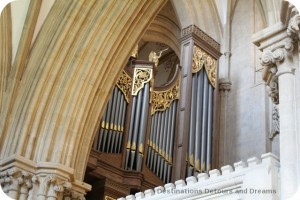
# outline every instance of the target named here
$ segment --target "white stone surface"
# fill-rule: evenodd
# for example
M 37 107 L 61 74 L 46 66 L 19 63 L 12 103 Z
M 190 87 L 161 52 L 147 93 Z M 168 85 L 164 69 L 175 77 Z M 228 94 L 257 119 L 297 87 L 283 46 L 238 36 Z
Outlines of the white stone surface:
M 179 180 L 175 182 L 176 187 L 171 183 L 165 185 L 164 187 L 160 186 L 155 188 L 155 195 L 152 190 L 147 190 L 144 193 L 140 192 L 135 195 L 136 199 L 151 200 L 165 200 L 169 199 L 176 200 L 207 199 L 225 199 L 236 200 L 240 199 L 253 200 L 272 200 L 278 199 L 280 194 L 278 182 L 279 178 L 279 159 L 272 153 L 262 154 L 261 159 L 254 157 L 247 160 L 247 164 L 244 162 L 238 162 L 234 164 L 235 172 L 231 166 L 226 166 L 222 167 L 222 176 L 219 170 L 215 169 L 210 171 L 209 174 L 200 174 L 196 177 L 189 177 L 185 180 Z M 130 195 L 125 198 L 130 199 L 134 196 Z M 120 198 L 117 200 L 123 200 L 124 198 Z M 147 195 L 151 191 L 151 195 Z

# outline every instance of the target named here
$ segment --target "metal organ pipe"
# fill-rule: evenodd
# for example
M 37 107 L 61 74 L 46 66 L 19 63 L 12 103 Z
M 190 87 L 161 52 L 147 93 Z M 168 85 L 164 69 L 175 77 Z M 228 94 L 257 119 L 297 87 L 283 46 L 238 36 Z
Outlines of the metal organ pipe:
M 210 84 L 209 86 L 209 92 L 208 109 L 208 121 L 207 138 L 207 149 L 206 162 L 207 166 L 206 167 L 207 171 L 211 169 L 212 152 L 212 133 L 213 115 L 213 101 L 214 91 L 212 86 Z
M 144 143 L 146 132 L 146 128 L 148 116 L 149 100 L 149 83 L 146 83 L 142 92 L 143 93 L 142 102 L 142 109 L 139 117 L 140 121 L 139 128 L 138 142 L 137 141 L 138 148 L 137 155 L 138 153 L 137 160 L 137 170 L 140 171 L 141 169 L 142 160 L 144 152 Z
M 206 171 L 205 167 L 206 165 L 206 158 L 207 142 L 206 137 L 207 139 L 207 126 L 208 118 L 207 120 L 208 114 L 208 100 L 209 96 L 208 95 L 209 85 L 208 80 L 206 76 L 206 73 L 204 73 L 205 75 L 204 79 L 203 92 L 203 104 L 202 121 L 202 129 L 201 133 L 202 137 L 201 152 L 201 172 Z
M 196 74 L 197 78 L 197 107 L 195 108 L 196 110 L 196 118 L 195 137 L 195 168 L 196 172 L 199 172 L 200 170 L 200 161 L 201 143 L 201 135 L 202 125 L 201 120 L 202 122 L 203 101 L 203 87 L 202 89 L 203 83 L 203 79 L 204 81 L 203 75 L 203 71 L 205 70 L 201 70 L 200 72 Z

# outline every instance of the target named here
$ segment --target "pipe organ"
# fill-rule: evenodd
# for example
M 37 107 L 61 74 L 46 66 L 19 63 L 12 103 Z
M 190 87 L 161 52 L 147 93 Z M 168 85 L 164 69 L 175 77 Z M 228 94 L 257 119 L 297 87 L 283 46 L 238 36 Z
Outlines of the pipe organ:
M 151 119 L 150 123 L 151 123 L 150 135 L 148 141 L 148 152 L 147 156 L 146 165 L 162 180 L 166 183 L 171 181 L 173 153 L 173 148 L 174 144 L 176 119 L 177 112 L 177 107 L 179 96 L 179 89 L 180 81 L 179 76 L 176 76 L 176 80 L 170 82 L 173 83 L 164 88 L 159 88 L 154 90 L 152 94 L 152 100 Z
M 110 153 L 121 153 L 122 142 L 124 134 L 124 131 L 126 112 L 129 100 L 129 89 L 132 83 L 132 79 L 126 71 L 122 71 L 121 75 L 114 89 L 111 97 L 108 102 L 100 123 L 100 127 L 99 132 L 96 137 L 94 144 L 94 148 L 101 152 Z
M 206 172 L 211 169 L 212 159 L 212 142 L 213 120 L 213 113 L 214 91 L 215 86 L 216 82 L 216 60 L 209 55 L 198 47 L 196 45 L 193 49 L 194 51 L 192 69 L 191 97 L 190 118 L 189 124 L 187 156 L 186 176 L 190 176 L 196 173 Z
M 149 111 L 150 83 L 152 79 L 152 74 L 153 72 L 151 68 L 147 68 L 135 67 L 134 69 L 134 73 L 132 91 L 132 98 L 131 111 L 130 124 L 128 134 L 128 138 L 127 142 L 126 149 L 125 169 L 132 170 L 141 171 L 142 161 L 144 154 L 144 143 L 146 135 L 148 116 Z
M 166 86 L 154 87 L 155 77 L 155 62 L 137 60 L 131 57 L 130 63 L 122 72 L 115 86 L 99 124 L 100 127 L 95 139 L 91 156 L 98 161 L 89 165 L 94 169 L 93 174 L 103 177 L 111 183 L 120 184 L 113 191 L 121 190 L 125 193 L 135 192 L 174 181 L 174 176 L 178 171 L 176 159 L 180 159 L 185 165 L 180 169 L 186 177 L 211 170 L 212 166 L 214 145 L 213 141 L 214 119 L 214 112 L 217 60 L 199 47 L 194 44 L 192 60 L 189 73 L 191 83 L 190 88 L 182 88 L 183 78 L 178 64 L 173 77 Z M 184 129 L 179 129 L 181 106 L 180 90 L 189 90 L 191 95 L 185 103 L 191 104 L 186 110 L 188 119 Z M 180 130 L 184 138 L 183 143 L 177 143 Z M 180 156 L 175 149 L 180 147 L 184 147 Z M 112 192 L 104 194 L 109 196 Z

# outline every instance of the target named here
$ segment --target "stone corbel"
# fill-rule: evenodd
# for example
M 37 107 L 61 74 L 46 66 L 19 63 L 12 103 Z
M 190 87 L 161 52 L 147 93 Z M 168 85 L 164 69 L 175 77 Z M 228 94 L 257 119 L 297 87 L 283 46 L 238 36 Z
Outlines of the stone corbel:
M 231 89 L 232 84 L 229 80 L 221 79 L 219 81 L 219 90 L 221 95 L 223 95 L 227 96 L 229 92 Z

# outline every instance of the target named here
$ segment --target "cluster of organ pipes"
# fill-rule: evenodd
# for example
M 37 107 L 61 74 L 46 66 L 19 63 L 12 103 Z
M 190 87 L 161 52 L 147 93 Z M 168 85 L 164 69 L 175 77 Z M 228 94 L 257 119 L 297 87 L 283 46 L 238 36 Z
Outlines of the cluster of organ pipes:
M 115 87 L 100 122 L 100 128 L 94 143 L 94 149 L 104 153 L 122 153 L 123 162 L 122 167 L 126 170 L 131 170 L 143 172 L 144 167 L 149 169 L 165 183 L 171 182 L 172 173 L 174 170 L 173 165 L 174 147 L 176 138 L 177 118 L 177 113 L 179 102 L 180 81 L 181 79 L 179 66 L 176 66 L 176 71 L 172 79 L 166 86 L 158 88 L 153 88 L 153 69 L 154 63 L 152 62 L 134 60 L 131 64 L 133 71 L 124 69 Z M 188 128 L 184 134 L 187 138 L 186 159 L 186 176 L 191 176 L 195 174 L 207 171 L 211 169 L 212 159 L 212 153 L 213 109 L 216 65 L 216 61 L 209 55 L 198 47 L 194 46 L 191 92 Z
M 150 82 L 144 84 L 144 88 L 139 91 L 136 95 L 132 97 L 132 105 L 128 138 L 126 149 L 126 156 L 125 163 L 126 169 L 131 170 L 141 171 L 142 162 L 144 154 L 144 144 L 146 132 L 148 115 L 149 111 L 149 104 L 150 86 Z
M 171 180 L 173 149 L 174 140 L 175 134 L 175 127 L 177 106 L 178 100 L 172 102 L 169 108 L 164 111 L 155 112 L 151 117 L 151 125 L 150 134 L 148 142 L 148 150 L 146 164 L 158 177 L 166 183 L 170 182 Z
M 124 134 L 124 127 L 127 105 L 127 103 L 121 90 L 116 86 L 115 86 L 111 97 L 108 102 L 100 123 L 101 125 L 94 144 L 95 149 L 101 152 L 112 153 L 121 153 L 122 142 Z
M 204 68 L 192 75 L 192 84 L 190 118 L 189 130 L 188 139 L 187 159 L 186 176 L 190 176 L 196 173 L 209 171 L 211 167 L 212 157 L 212 140 L 213 110 L 214 88 L 210 83 L 206 72 Z

